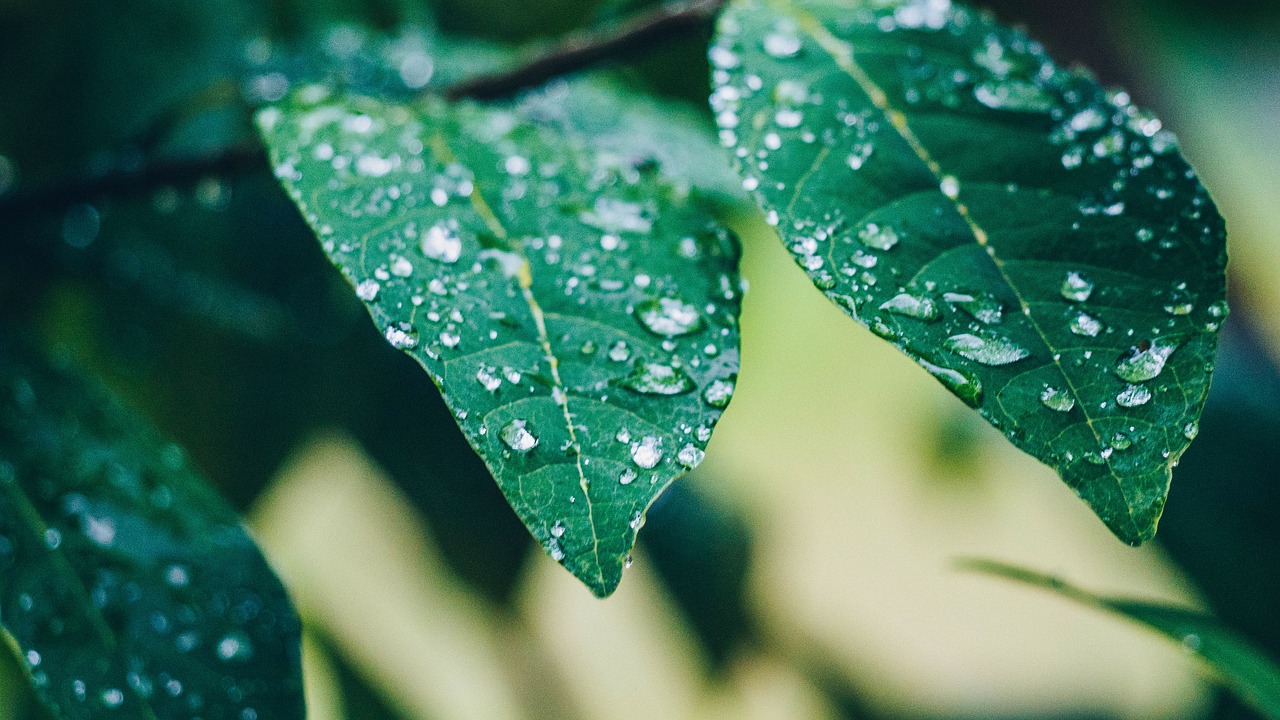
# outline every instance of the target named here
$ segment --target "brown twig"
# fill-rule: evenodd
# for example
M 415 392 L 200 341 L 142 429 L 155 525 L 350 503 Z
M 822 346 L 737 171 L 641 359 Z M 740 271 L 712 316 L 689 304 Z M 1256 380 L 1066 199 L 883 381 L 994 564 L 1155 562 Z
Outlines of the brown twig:
M 726 0 L 692 0 L 678 5 L 665 6 L 605 31 L 586 32 L 570 36 L 528 62 L 507 71 L 479 76 L 459 83 L 447 89 L 444 94 L 450 99 L 468 98 L 486 100 L 506 97 L 521 90 L 541 85 L 551 79 L 583 69 L 606 60 L 628 57 L 651 49 L 654 43 L 670 39 L 705 26 L 725 4 Z
M 529 61 L 510 70 L 469 79 L 444 89 L 443 94 L 450 99 L 470 98 L 480 100 L 491 100 L 507 97 L 521 90 L 538 86 L 554 78 L 584 69 L 606 60 L 631 56 L 649 50 L 656 44 L 702 28 L 714 18 L 727 0 L 691 0 L 679 4 L 661 7 L 649 13 L 606 30 L 574 34 Z M 188 185 L 207 177 L 248 172 L 266 165 L 266 152 L 257 142 L 247 142 L 207 155 L 146 163 L 138 168 L 122 168 L 0 196 L 0 228 L 18 219 L 111 195 L 120 196 L 144 193 L 166 185 Z

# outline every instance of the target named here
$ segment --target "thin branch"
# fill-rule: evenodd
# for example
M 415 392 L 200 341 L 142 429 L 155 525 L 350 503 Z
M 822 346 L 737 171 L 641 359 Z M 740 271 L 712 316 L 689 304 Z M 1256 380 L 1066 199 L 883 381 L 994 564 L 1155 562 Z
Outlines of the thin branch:
M 489 100 L 507 97 L 521 90 L 538 86 L 554 78 L 587 68 L 605 60 L 632 56 L 651 49 L 656 44 L 705 27 L 725 4 L 726 0 L 691 0 L 676 5 L 663 7 L 607 30 L 572 35 L 537 57 L 508 71 L 468 79 L 444 89 L 443 94 L 450 99 L 467 98 Z M 0 227 L 17 219 L 108 196 L 123 196 L 141 194 L 166 185 L 188 185 L 210 176 L 238 174 L 267 166 L 266 153 L 259 143 L 247 142 L 210 154 L 188 158 L 150 162 L 138 168 L 119 168 L 64 182 L 0 195 Z M 220 99 L 225 93 L 219 88 L 213 98 Z M 168 127 L 170 120 L 164 117 L 159 126 Z
M 692 0 L 673 6 L 666 6 L 602 32 L 589 32 L 571 35 L 546 52 L 522 65 L 507 71 L 479 76 L 459 83 L 447 89 L 444 94 L 450 99 L 469 98 L 483 100 L 503 98 L 521 90 L 541 85 L 551 79 L 583 69 L 606 60 L 628 57 L 652 49 L 653 45 L 705 27 L 725 4 L 726 0 Z

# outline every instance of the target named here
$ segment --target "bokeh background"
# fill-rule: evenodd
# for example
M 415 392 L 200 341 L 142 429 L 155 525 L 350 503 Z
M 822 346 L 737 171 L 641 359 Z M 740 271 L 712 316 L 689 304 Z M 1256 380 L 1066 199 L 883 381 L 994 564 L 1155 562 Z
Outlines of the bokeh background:
M 984 4 L 1044 41 L 1059 60 L 1084 64 L 1166 119 L 1229 221 L 1232 308 L 1200 437 L 1180 465 L 1158 541 L 1138 551 L 1119 544 L 1048 468 L 1022 455 L 906 358 L 855 325 L 817 293 L 756 215 L 733 210 L 751 286 L 743 317 L 743 369 L 738 394 L 716 435 L 707 462 L 655 505 L 621 591 L 601 603 L 535 548 L 418 366 L 383 341 L 264 167 L 18 211 L 13 198 L 33 187 L 215 150 L 249 139 L 248 106 L 280 92 L 293 47 L 316 47 L 359 79 L 370 32 L 401 36 L 425 24 L 530 49 L 578 26 L 611 22 L 654 3 L 624 0 L 0 0 L 0 319 L 73 354 L 190 451 L 199 466 L 245 514 L 307 621 L 306 666 L 313 720 L 562 718 L 1137 719 L 1254 717 L 1217 687 L 1187 651 L 1127 623 L 1031 590 L 955 570 L 957 557 L 984 556 L 1057 573 L 1089 588 L 1204 607 L 1280 657 L 1280 184 L 1280 4 L 1199 0 L 1001 0 Z M 704 35 L 654 45 L 616 70 L 641 89 L 702 107 L 707 91 Z M 26 718 L 31 710 L 20 681 L 6 674 L 0 717 Z

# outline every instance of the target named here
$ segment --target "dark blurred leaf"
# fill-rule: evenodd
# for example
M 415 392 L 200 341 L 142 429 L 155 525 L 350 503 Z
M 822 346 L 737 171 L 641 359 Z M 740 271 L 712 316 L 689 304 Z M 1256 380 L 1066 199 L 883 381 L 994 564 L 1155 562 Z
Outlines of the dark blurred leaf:
M 1077 602 L 1113 612 L 1150 627 L 1203 658 L 1220 676 L 1225 684 L 1269 718 L 1280 719 L 1280 665 L 1216 619 L 1198 612 L 1176 607 L 1129 599 L 1098 596 L 1068 584 L 1061 579 L 1016 567 L 990 561 L 976 560 L 962 563 L 968 569 L 1047 589 Z
M 358 96 L 333 99 L 314 92 L 258 114 L 278 175 L 391 344 L 417 358 L 439 386 L 469 441 L 486 461 L 516 512 L 545 549 L 602 597 L 614 591 L 648 505 L 678 476 L 701 461 L 713 427 L 728 402 L 737 370 L 737 241 L 655 173 L 591 151 L 578 140 L 510 111 L 428 101 L 404 106 Z
M 1187 448 L 1207 393 L 1218 327 L 1225 315 L 1225 232 L 1221 218 L 1160 122 L 1082 74 L 1058 68 L 1033 41 L 959 5 L 916 3 L 877 6 L 856 2 L 736 0 L 722 18 L 718 42 L 711 52 L 718 88 L 712 98 L 726 144 L 736 149 L 739 171 L 814 284 L 858 321 L 908 354 L 1021 448 L 1052 466 L 1122 540 L 1137 545 L 1153 536 L 1167 495 L 1171 467 Z
M 49 367 L 5 343 L 0 349 L 0 483 L 6 500 L 0 507 L 0 603 L 5 629 L 21 652 L 40 700 L 59 718 L 96 718 L 111 710 L 125 717 L 187 718 L 197 714 L 210 720 L 243 720 L 250 717 L 303 718 L 299 622 L 281 586 L 230 508 L 193 472 L 179 447 L 165 442 L 102 391 L 62 368 Z
M 675 484 L 655 502 L 648 515 L 648 532 L 642 536 L 642 543 L 655 570 L 686 616 L 713 665 L 722 668 L 733 658 L 733 653 L 750 640 L 752 630 L 748 613 L 746 593 L 747 575 L 752 566 L 751 538 L 746 521 L 682 484 Z

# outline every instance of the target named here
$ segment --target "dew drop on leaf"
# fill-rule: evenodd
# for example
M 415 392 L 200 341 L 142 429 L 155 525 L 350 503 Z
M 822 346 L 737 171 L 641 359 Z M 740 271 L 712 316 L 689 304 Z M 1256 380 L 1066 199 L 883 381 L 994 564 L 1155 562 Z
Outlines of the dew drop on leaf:
M 1077 335 L 1088 337 L 1096 337 L 1105 328 L 1101 321 L 1087 313 L 1081 311 L 1073 314 L 1070 321 L 1070 328 L 1071 332 Z
M 379 281 L 372 279 L 367 279 L 356 285 L 356 293 L 359 298 L 366 302 L 372 302 L 376 300 L 381 288 Z
M 858 232 L 858 240 L 865 246 L 879 250 L 889 250 L 898 244 L 900 238 L 897 233 L 892 227 L 880 225 L 876 223 L 868 223 Z
M 647 435 L 637 442 L 633 444 L 630 451 L 633 462 L 638 466 L 644 469 L 652 469 L 659 463 L 664 453 L 660 447 L 661 439 L 655 436 Z
M 965 333 L 951 336 L 944 343 L 946 348 L 970 360 L 989 366 L 999 366 L 1011 364 L 1030 356 L 1030 352 L 1004 337 L 996 335 L 978 335 Z
M 697 307 L 678 298 L 670 297 L 649 299 L 635 307 L 635 316 L 646 329 L 656 335 L 670 337 L 685 335 L 701 329 L 703 322 Z
M 940 319 L 941 315 L 936 302 L 926 297 L 919 297 L 906 293 L 901 293 L 880 305 L 880 309 L 902 316 L 908 317 L 928 322 L 932 322 Z
M 683 465 L 691 469 L 696 467 L 702 462 L 705 457 L 705 452 L 699 448 L 691 444 L 687 444 L 678 451 L 677 456 L 677 460 Z
M 1116 397 L 1117 404 L 1123 407 L 1130 408 L 1141 406 L 1147 404 L 1152 398 L 1152 391 L 1145 386 L 1129 384 Z
M 945 367 L 920 359 L 920 365 L 942 384 L 946 388 L 971 407 L 978 408 L 982 403 L 984 393 L 982 385 L 977 377 L 955 369 Z
M 731 380 L 718 379 L 709 384 L 703 392 L 703 399 L 710 406 L 714 408 L 722 409 L 728 406 L 732 398 L 735 391 L 735 383 Z
M 457 262 L 461 255 L 462 247 L 461 239 L 457 233 L 444 223 L 437 223 L 430 228 L 422 235 L 421 244 L 421 250 L 427 258 L 443 263 L 450 264 Z
M 1046 407 L 1057 412 L 1069 412 L 1076 406 L 1076 400 L 1065 390 L 1051 386 L 1046 386 L 1040 395 L 1040 401 Z
M 642 361 L 636 363 L 632 373 L 622 380 L 622 386 L 640 394 L 670 396 L 686 393 L 694 389 L 697 385 L 681 368 L 668 364 Z
M 1179 338 L 1160 337 L 1134 347 L 1118 361 L 1115 370 L 1117 376 L 1130 383 L 1142 383 L 1158 377 L 1163 370 L 1168 359 L 1181 344 Z
M 538 438 L 530 431 L 525 420 L 513 420 L 505 425 L 500 431 L 499 436 L 503 443 L 513 451 L 524 453 L 528 452 L 535 448 L 539 442 Z
M 1078 272 L 1074 271 L 1068 273 L 1062 284 L 1060 292 L 1064 299 L 1074 302 L 1084 302 L 1088 300 L 1094 289 L 1094 283 Z
M 1003 304 L 992 295 L 985 293 L 957 292 L 944 294 L 943 299 L 947 302 L 959 308 L 983 324 L 996 324 L 1001 322 L 1003 313 Z

